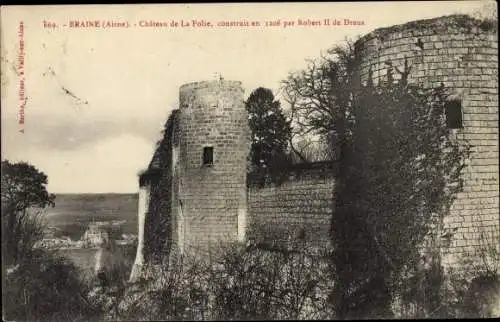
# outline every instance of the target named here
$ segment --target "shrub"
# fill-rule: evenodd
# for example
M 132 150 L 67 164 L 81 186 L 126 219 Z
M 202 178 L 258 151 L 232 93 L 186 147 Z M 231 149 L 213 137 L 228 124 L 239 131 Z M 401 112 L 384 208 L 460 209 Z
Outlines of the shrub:
M 133 263 L 133 258 L 126 252 L 130 251 L 126 248 L 117 247 L 112 244 L 111 243 L 111 247 L 105 250 L 105 254 L 106 258 L 103 273 L 105 274 L 107 282 L 109 287 L 123 287 L 128 280 Z
M 473 251 L 468 253 L 454 266 L 449 268 L 445 271 L 435 267 L 425 267 L 413 271 L 413 275 L 404 277 L 397 309 L 401 318 L 486 318 L 500 315 L 498 311 L 500 307 L 500 277 L 499 262 L 500 256 L 496 239 L 491 240 L 491 236 L 482 231 L 478 240 L 480 244 Z M 435 294 L 433 310 L 429 305 L 430 299 L 429 294 Z
M 478 245 L 473 251 L 466 254 L 460 262 L 458 267 L 464 267 L 460 270 L 452 270 L 449 275 L 449 293 L 445 295 L 448 300 L 445 304 L 450 310 L 450 316 L 460 318 L 486 318 L 500 315 L 499 308 L 500 310 L 500 251 L 498 243 L 498 236 L 493 233 L 488 234 L 486 231 L 479 232 Z
M 111 317 L 115 320 L 201 320 L 206 319 L 208 296 L 206 284 L 207 278 L 207 273 L 206 268 L 195 261 L 181 265 L 176 265 L 169 268 L 158 266 L 153 266 L 145 267 L 143 273 L 143 278 L 137 282 L 128 286 L 116 307 L 115 315 Z
M 101 249 L 101 269 L 97 272 L 94 270 L 87 270 L 84 278 L 88 281 L 87 283 L 92 286 L 91 290 L 88 294 L 88 299 L 102 310 L 104 314 L 104 318 L 111 318 L 118 315 L 118 304 L 123 298 L 128 287 L 127 283 L 133 264 L 132 254 L 130 254 L 131 249 L 128 247 L 117 247 L 112 244 L 108 244 L 105 248 Z
M 99 307 L 91 304 L 86 298 L 89 288 L 80 278 L 80 273 L 77 267 L 62 256 L 56 253 L 38 250 L 20 261 L 15 270 L 5 277 L 5 286 L 3 295 L 5 300 L 4 307 L 4 315 L 7 320 L 21 320 L 82 321 L 94 319 L 99 315 Z
M 327 296 L 332 278 L 329 273 L 327 262 L 319 256 L 310 255 L 303 251 L 291 251 L 283 249 L 271 251 L 252 246 L 245 246 L 238 244 L 234 244 L 229 247 L 224 248 L 211 273 L 209 283 L 214 301 L 213 318 L 218 319 L 288 319 L 311 318 L 328 318 L 327 305 Z
M 128 320 L 133 319 L 172 320 L 187 319 L 191 320 L 210 319 L 222 320 L 259 319 L 279 319 L 328 318 L 332 316 L 328 309 L 327 296 L 332 285 L 327 262 L 319 256 L 315 257 L 301 252 L 264 250 L 252 245 L 243 245 L 239 243 L 232 243 L 218 249 L 213 256 L 200 260 L 190 257 L 184 257 L 180 263 L 167 269 L 160 267 L 150 273 L 155 279 L 145 280 L 128 288 L 121 303 L 117 318 Z

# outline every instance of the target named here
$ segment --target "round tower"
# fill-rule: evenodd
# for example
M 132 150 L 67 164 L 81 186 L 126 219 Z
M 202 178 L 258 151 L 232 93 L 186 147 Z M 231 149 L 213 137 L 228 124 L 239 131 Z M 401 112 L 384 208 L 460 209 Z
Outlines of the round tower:
M 221 79 L 216 81 L 205 81 L 186 84 L 180 87 L 179 100 L 180 113 L 179 118 L 180 140 L 179 163 L 179 200 L 177 232 L 179 245 L 181 252 L 188 248 L 207 248 L 223 240 L 243 240 L 245 236 L 247 207 L 246 194 L 246 164 L 250 147 L 247 112 L 244 103 L 244 92 L 239 81 L 225 81 Z
M 455 15 L 438 18 L 411 22 L 405 24 L 375 30 L 357 41 L 356 47 L 357 54 L 360 59 L 360 75 L 362 82 L 366 83 L 371 68 L 374 84 L 385 77 L 389 63 L 403 71 L 406 59 L 411 68 L 409 80 L 420 84 L 426 88 L 434 88 L 443 84 L 451 93 L 453 99 L 448 104 L 446 113 L 448 126 L 454 129 L 458 139 L 467 139 L 472 145 L 472 154 L 464 174 L 464 191 L 458 195 L 450 216 L 445 219 L 445 227 L 455 230 L 448 258 L 449 262 L 480 245 L 480 233 L 486 231 L 492 241 L 499 240 L 499 224 L 498 111 L 498 37 L 495 25 L 464 15 Z

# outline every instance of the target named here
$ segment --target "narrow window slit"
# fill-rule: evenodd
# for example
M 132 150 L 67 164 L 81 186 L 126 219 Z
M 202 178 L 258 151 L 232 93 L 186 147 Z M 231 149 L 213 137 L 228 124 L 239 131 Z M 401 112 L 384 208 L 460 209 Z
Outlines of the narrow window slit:
M 213 165 L 213 147 L 204 147 L 203 150 L 203 165 Z
M 447 127 L 451 129 L 458 129 L 463 128 L 462 105 L 461 101 L 457 99 L 454 99 L 449 101 L 445 103 L 445 111 Z

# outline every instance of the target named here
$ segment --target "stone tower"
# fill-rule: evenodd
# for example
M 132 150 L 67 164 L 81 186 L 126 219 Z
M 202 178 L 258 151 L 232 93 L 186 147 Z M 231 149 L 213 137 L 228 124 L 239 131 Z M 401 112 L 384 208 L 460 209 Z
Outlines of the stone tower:
M 450 16 L 412 22 L 387 28 L 378 29 L 361 38 L 356 44 L 357 52 L 361 60 L 360 76 L 362 81 L 366 82 L 371 67 L 375 84 L 387 74 L 387 60 L 403 71 L 405 57 L 412 66 L 410 81 L 417 82 L 428 88 L 433 88 L 444 84 L 454 99 L 447 112 L 448 126 L 453 128 L 458 139 L 467 139 L 473 145 L 471 158 L 464 175 L 464 191 L 458 195 L 450 216 L 445 219 L 445 226 L 455 230 L 451 246 L 445 260 L 452 262 L 465 253 L 480 245 L 480 231 L 487 232 L 492 242 L 499 244 L 499 199 L 498 92 L 498 35 L 494 26 L 464 15 Z
M 247 224 L 247 158 L 250 147 L 250 138 L 248 126 L 248 116 L 244 103 L 243 90 L 240 82 L 220 80 L 190 83 L 181 86 L 179 96 L 179 108 L 172 112 L 165 125 L 163 138 L 158 142 L 156 150 L 147 169 L 139 174 L 138 235 L 137 253 L 130 279 L 135 281 L 143 272 L 143 265 L 151 268 L 174 261 L 177 254 L 203 255 L 223 241 L 244 241 Z
M 250 145 L 248 123 L 248 115 L 244 105 L 243 89 L 239 81 L 226 81 L 222 79 L 214 81 L 206 81 L 185 84 L 179 88 L 179 147 L 174 149 L 174 183 L 178 188 L 173 197 L 173 205 L 177 207 L 175 229 L 176 240 L 181 253 L 187 251 L 194 253 L 200 250 L 205 250 L 221 241 L 245 239 L 247 209 L 246 190 L 246 168 Z

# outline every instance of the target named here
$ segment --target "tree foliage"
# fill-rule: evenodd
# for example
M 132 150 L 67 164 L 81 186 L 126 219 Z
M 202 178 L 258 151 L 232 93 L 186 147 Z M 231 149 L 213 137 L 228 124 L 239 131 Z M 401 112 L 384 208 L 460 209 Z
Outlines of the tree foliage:
M 89 290 L 88 286 L 80 279 L 80 272 L 76 266 L 58 253 L 34 248 L 34 244 L 43 237 L 43 231 L 44 227 L 41 218 L 43 208 L 54 205 L 55 196 L 47 191 L 46 186 L 48 182 L 46 175 L 35 167 L 25 162 L 12 163 L 5 159 L 2 163 L 2 225 L 3 283 L 5 287 L 4 298 L 4 313 L 6 318 L 12 320 L 40 320 L 63 321 L 89 320 L 99 314 L 99 306 L 88 302 L 85 295 Z M 8 269 L 4 266 L 11 264 L 15 265 Z
M 327 155 L 335 160 L 341 152 L 339 151 L 349 138 L 350 129 L 353 123 L 351 112 L 356 79 L 354 75 L 356 70 L 356 61 L 353 42 L 347 41 L 345 45 L 339 45 L 328 50 L 327 54 L 316 60 L 309 60 L 305 69 L 290 73 L 282 83 L 282 87 L 285 99 L 290 106 L 293 129 L 292 136 L 304 138 L 309 135 L 318 136 L 328 142 L 333 153 Z M 300 155 L 300 150 L 292 146 L 293 150 Z
M 249 116 L 249 125 L 251 132 L 251 162 L 256 168 L 269 167 L 272 165 L 274 159 L 285 156 L 287 152 L 289 142 L 291 138 L 291 127 L 282 110 L 280 101 L 276 100 L 274 95 L 270 89 L 259 87 L 252 92 L 245 103 Z
M 16 266 L 16 270 L 8 275 L 4 284 L 3 296 L 5 300 L 3 310 L 6 319 L 21 321 L 88 321 L 97 320 L 101 313 L 99 305 L 88 301 L 87 294 L 90 289 L 80 277 L 80 270 L 66 258 L 54 252 L 36 250 L 27 257 L 21 258 Z
M 40 210 L 48 206 L 54 206 L 55 195 L 49 194 L 46 188 L 47 182 L 47 176 L 33 166 L 24 162 L 12 163 L 5 159 L 1 164 L 2 174 L 2 190 L 1 194 L 2 206 L 2 244 L 4 256 L 6 263 L 13 263 L 19 260 L 29 252 L 36 241 L 42 238 L 43 230 L 40 219 Z
M 343 172 L 339 173 L 338 190 L 336 194 L 337 208 L 332 225 L 332 236 L 337 249 L 336 265 L 340 281 L 341 293 L 339 310 L 341 316 L 373 314 L 388 315 L 394 292 L 401 286 L 403 273 L 417 268 L 424 242 L 431 240 L 430 266 L 434 267 L 429 283 L 440 283 L 439 238 L 443 218 L 448 212 L 457 192 L 463 188 L 461 173 L 469 154 L 469 148 L 466 142 L 459 142 L 446 125 L 445 106 L 448 96 L 444 87 L 426 90 L 408 82 L 410 68 L 406 62 L 404 71 L 396 70 L 400 77 L 394 77 L 395 70 L 389 68 L 386 81 L 375 87 L 371 81 L 354 96 L 352 113 L 355 118 L 351 142 L 340 162 L 344 163 Z M 438 306 L 438 294 L 428 294 L 429 311 Z
M 444 87 L 426 90 L 408 82 L 411 68 L 406 61 L 404 71 L 388 65 L 387 79 L 374 87 L 371 74 L 366 85 L 362 86 L 358 74 L 358 60 L 351 41 L 344 46 L 336 46 L 319 60 L 311 61 L 304 70 L 290 74 L 283 84 L 285 96 L 291 107 L 295 135 L 315 134 L 327 139 L 339 164 L 334 198 L 336 203 L 332 223 L 332 240 L 336 250 L 332 262 L 338 279 L 332 298 L 338 318 L 388 316 L 392 312 L 390 307 L 396 291 L 404 281 L 404 273 L 417 269 L 423 242 L 429 239 L 434 240 L 433 249 L 437 249 L 440 242 L 436 231 L 441 228 L 443 216 L 447 214 L 455 195 L 463 187 L 460 175 L 469 152 L 467 142 L 459 142 L 446 126 L 444 107 L 448 94 Z M 429 274 L 428 283 L 440 283 L 439 259 L 431 261 L 435 269 L 432 278 Z M 426 296 L 431 303 L 437 297 Z
M 305 162 L 310 163 L 334 160 L 335 157 L 326 139 L 300 138 L 297 137 L 296 141 L 293 145 L 295 151 L 292 149 L 291 154 L 293 159 L 293 163 L 300 163 Z

